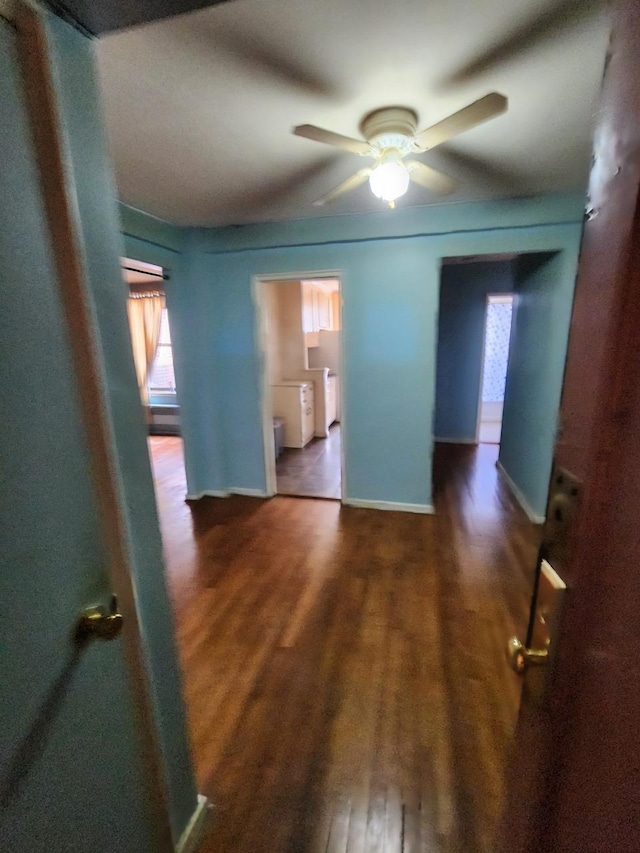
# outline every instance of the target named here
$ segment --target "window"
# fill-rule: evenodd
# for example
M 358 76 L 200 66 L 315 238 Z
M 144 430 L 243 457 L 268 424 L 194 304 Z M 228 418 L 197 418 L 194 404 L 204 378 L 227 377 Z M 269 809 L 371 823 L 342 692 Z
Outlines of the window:
M 156 354 L 148 381 L 148 389 L 151 394 L 175 394 L 176 390 L 171 341 L 167 309 L 163 308 L 162 312 L 160 332 Z
M 513 296 L 509 294 L 495 296 L 489 295 L 487 301 L 486 325 L 485 330 L 485 345 L 482 387 L 482 402 L 502 402 L 504 398 L 510 341 L 512 317 Z

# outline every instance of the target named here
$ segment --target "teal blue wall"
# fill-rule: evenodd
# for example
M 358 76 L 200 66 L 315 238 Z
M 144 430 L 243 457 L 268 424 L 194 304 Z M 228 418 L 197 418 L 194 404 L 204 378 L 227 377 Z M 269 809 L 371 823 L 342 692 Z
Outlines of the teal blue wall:
M 437 439 L 451 439 L 463 442 L 475 442 L 476 435 L 482 366 L 486 305 L 488 293 L 508 293 L 514 290 L 513 265 L 511 261 L 446 264 L 442 269 L 440 289 L 434 433 Z
M 265 490 L 264 463 L 260 406 L 260 361 L 256 348 L 256 321 L 250 280 L 254 274 L 281 274 L 327 269 L 340 270 L 343 287 L 343 318 L 345 358 L 345 443 L 347 458 L 347 495 L 372 500 L 425 504 L 430 503 L 430 433 L 423 426 L 431 417 L 433 402 L 433 377 L 428 375 L 435 357 L 435 324 L 437 292 L 437 267 L 431 268 L 423 240 L 389 240 L 330 246 L 301 246 L 293 248 L 211 254 L 195 250 L 199 317 L 210 317 L 208 335 L 189 351 L 194 362 L 210 365 L 214 371 L 213 402 L 221 422 L 221 452 L 209 455 L 210 471 L 200 470 L 196 483 L 190 483 L 191 493 L 216 488 Z M 394 417 L 394 411 L 401 413 L 410 401 L 412 417 Z M 420 384 L 425 392 L 415 393 Z M 183 418 L 190 417 L 183 406 Z
M 88 273 L 87 288 L 93 309 L 99 349 L 107 384 L 107 399 L 114 446 L 120 468 L 120 484 L 128 531 L 127 545 L 133 561 L 135 588 L 160 740 L 166 767 L 172 825 L 177 839 L 196 808 L 196 795 L 188 745 L 179 671 L 173 637 L 171 612 L 165 585 L 161 544 L 146 441 L 146 426 L 137 391 L 126 313 L 126 289 L 122 280 L 119 262 L 123 249 L 114 188 L 99 109 L 99 94 L 92 43 L 59 19 L 50 18 L 49 27 L 59 101 L 77 197 L 79 221 Z M 59 318 L 36 312 L 37 322 L 57 328 Z M 158 257 L 176 257 L 176 246 L 157 247 Z M 65 428 L 78 431 L 77 412 L 71 408 Z M 122 778 L 112 779 L 125 793 L 132 782 L 126 775 Z M 122 825 L 122 834 L 126 837 L 128 812 L 115 812 Z M 110 761 L 109 741 L 107 737 L 98 760 Z M 42 403 L 39 417 L 50 423 L 51 409 Z M 108 797 L 104 807 L 109 809 L 108 792 L 95 791 L 96 798 Z M 31 316 L 22 333 L 26 339 L 31 333 Z M 64 440 L 64 432 L 54 437 L 56 446 Z M 136 827 L 130 827 L 131 838 L 140 835 Z M 70 463 L 70 458 L 57 455 L 58 462 Z M 129 791 L 132 803 L 138 793 Z M 39 474 L 46 481 L 45 466 Z M 140 841 L 134 849 L 146 849 Z M 32 523 L 41 524 L 41 514 Z M 55 786 L 50 786 L 51 797 L 55 794 Z M 56 287 L 50 278 L 46 286 Z M 30 375 L 24 387 L 30 388 Z
M 185 237 L 184 229 L 170 224 L 127 205 L 120 204 L 119 208 L 122 231 L 124 235 L 127 249 L 132 248 L 133 254 L 126 256 L 141 259 L 137 252 L 150 253 L 156 260 L 148 262 L 159 265 L 173 266 L 173 258 L 181 253 Z
M 502 466 L 520 491 L 532 514 L 540 518 L 544 517 L 556 430 L 573 297 L 578 245 L 570 251 L 520 258 L 516 264 L 514 315 L 505 396 L 502 435 L 499 460 Z
M 566 260 L 559 272 L 565 286 L 573 286 L 584 199 L 573 194 L 537 198 L 446 205 L 278 223 L 191 230 L 185 235 L 181 283 L 172 290 L 172 329 L 183 367 L 179 380 L 189 493 L 240 489 L 265 490 L 264 461 L 260 406 L 261 358 L 256 346 L 256 315 L 252 292 L 253 276 L 338 271 L 343 279 L 345 374 L 344 436 L 346 461 L 346 498 L 425 505 L 431 504 L 431 461 L 435 391 L 436 330 L 441 258 L 477 254 L 558 251 Z M 189 383 L 187 398 L 182 388 Z
M 210 361 L 210 339 L 213 332 L 213 319 L 203 308 L 200 278 L 197 271 L 197 259 L 192 252 L 184 252 L 189 240 L 189 231 L 164 222 L 120 203 L 119 209 L 125 256 L 137 260 L 162 266 L 169 278 L 164 284 L 170 325 L 178 401 L 181 408 L 181 434 L 184 440 L 186 474 L 190 494 L 199 494 L 198 483 L 205 482 L 208 490 L 224 488 L 224 477 L 218 476 L 216 464 L 211 460 L 218 459 L 222 452 L 219 442 L 221 427 L 215 402 L 213 367 Z

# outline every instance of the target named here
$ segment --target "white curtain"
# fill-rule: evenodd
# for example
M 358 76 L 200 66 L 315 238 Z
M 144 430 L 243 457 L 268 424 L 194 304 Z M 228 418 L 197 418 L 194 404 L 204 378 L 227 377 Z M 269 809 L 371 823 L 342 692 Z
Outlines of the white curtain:
M 141 400 L 144 406 L 148 406 L 148 391 L 147 384 L 149 376 L 156 354 L 161 325 L 162 311 L 165 306 L 165 298 L 160 295 L 143 295 L 129 298 L 127 302 L 127 308 L 132 344 L 134 360 Z

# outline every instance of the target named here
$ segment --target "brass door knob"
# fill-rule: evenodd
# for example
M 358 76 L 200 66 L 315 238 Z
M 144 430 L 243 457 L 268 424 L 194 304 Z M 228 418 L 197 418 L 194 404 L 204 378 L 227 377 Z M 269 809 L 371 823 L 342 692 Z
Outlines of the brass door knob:
M 547 661 L 549 652 L 547 648 L 538 650 L 530 649 L 524 646 L 520 640 L 516 637 L 512 637 L 508 642 L 507 651 L 507 655 L 511 668 L 519 675 L 523 675 L 530 666 L 544 665 Z
M 123 616 L 118 610 L 117 598 L 113 594 L 109 609 L 103 605 L 94 606 L 86 609 L 81 616 L 77 625 L 75 635 L 76 642 L 83 644 L 94 638 L 106 641 L 115 639 L 121 632 L 123 620 Z

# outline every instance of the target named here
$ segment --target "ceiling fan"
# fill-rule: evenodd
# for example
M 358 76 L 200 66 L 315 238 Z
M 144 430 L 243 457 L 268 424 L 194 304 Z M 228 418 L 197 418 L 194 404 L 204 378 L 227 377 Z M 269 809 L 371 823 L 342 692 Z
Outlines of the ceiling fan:
M 416 132 L 418 117 L 414 110 L 404 107 L 387 107 L 370 112 L 362 121 L 360 127 L 364 140 L 347 137 L 312 125 L 299 125 L 292 130 L 295 135 L 334 146 L 358 155 L 373 158 L 374 164 L 361 170 L 314 202 L 317 207 L 329 203 L 339 196 L 356 188 L 368 180 L 373 194 L 388 203 L 391 208 L 395 207 L 395 201 L 407 191 L 410 181 L 441 194 L 451 193 L 456 187 L 456 182 L 450 177 L 415 159 L 405 159 L 408 155 L 425 152 L 472 128 L 505 112 L 508 107 L 508 98 L 496 92 L 492 92 L 421 132 Z

